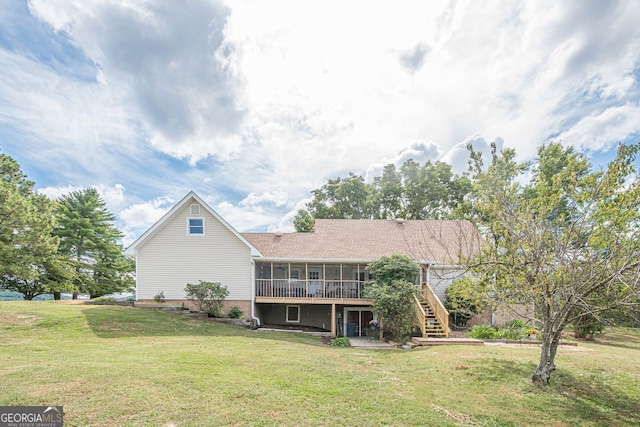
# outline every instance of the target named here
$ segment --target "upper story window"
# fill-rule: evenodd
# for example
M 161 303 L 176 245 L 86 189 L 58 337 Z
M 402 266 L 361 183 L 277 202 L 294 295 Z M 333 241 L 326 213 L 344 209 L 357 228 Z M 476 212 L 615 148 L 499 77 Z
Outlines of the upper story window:
M 191 235 L 204 235 L 204 218 L 188 218 L 188 234 Z
M 198 204 L 191 204 L 190 207 L 190 215 L 200 215 L 200 205 Z

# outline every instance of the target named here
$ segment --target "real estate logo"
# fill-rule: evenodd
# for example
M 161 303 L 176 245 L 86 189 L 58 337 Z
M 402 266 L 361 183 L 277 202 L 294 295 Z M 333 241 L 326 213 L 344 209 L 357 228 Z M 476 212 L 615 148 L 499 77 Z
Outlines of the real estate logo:
M 0 406 L 0 427 L 63 427 L 63 406 Z

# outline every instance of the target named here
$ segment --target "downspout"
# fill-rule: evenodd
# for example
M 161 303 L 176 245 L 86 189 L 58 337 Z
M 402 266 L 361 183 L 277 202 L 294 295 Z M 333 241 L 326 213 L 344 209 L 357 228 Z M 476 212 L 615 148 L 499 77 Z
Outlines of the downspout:
M 251 261 L 251 318 L 256 321 L 257 325 L 261 327 L 261 323 L 260 319 L 255 316 L 255 262 L 252 258 Z

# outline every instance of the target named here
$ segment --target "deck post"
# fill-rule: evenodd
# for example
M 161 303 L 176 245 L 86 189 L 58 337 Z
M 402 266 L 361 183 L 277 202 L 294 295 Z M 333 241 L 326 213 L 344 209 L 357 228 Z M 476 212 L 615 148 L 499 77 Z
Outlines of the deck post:
M 336 337 L 337 333 L 336 328 L 336 308 L 335 303 L 331 303 L 331 333 L 332 337 Z

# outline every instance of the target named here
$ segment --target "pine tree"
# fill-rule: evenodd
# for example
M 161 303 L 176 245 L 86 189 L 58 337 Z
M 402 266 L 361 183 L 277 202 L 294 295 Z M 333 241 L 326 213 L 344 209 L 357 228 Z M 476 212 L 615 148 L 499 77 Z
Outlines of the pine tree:
M 59 251 L 73 260 L 77 274 L 75 285 L 79 292 L 86 293 L 92 298 L 115 292 L 123 291 L 134 285 L 130 274 L 133 270 L 133 263 L 123 255 L 122 248 L 118 241 L 122 236 L 121 232 L 114 226 L 115 217 L 107 210 L 106 206 L 95 189 L 90 188 L 79 191 L 75 191 L 63 197 L 59 200 L 57 211 L 57 224 L 54 234 L 60 238 Z
M 51 233 L 53 228 L 52 203 L 44 196 L 34 192 L 34 183 L 23 174 L 17 162 L 7 155 L 0 154 L 0 287 L 21 292 L 26 289 L 25 298 L 33 297 L 30 290 L 40 281 L 41 275 L 46 269 L 46 265 L 56 253 L 57 240 Z M 36 290 L 36 294 L 43 293 Z

